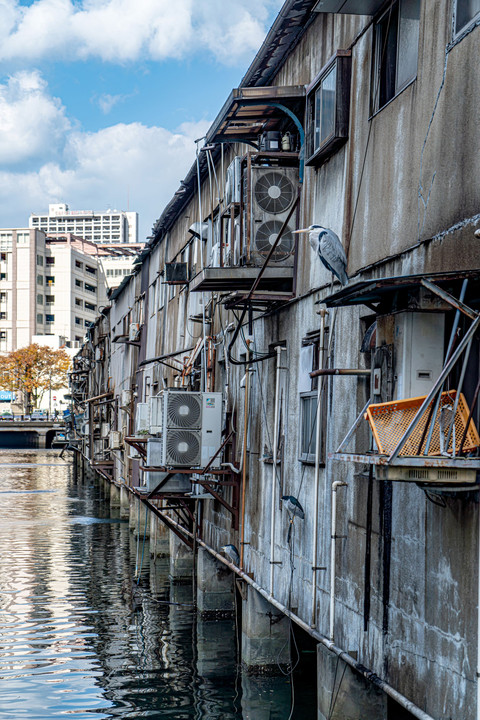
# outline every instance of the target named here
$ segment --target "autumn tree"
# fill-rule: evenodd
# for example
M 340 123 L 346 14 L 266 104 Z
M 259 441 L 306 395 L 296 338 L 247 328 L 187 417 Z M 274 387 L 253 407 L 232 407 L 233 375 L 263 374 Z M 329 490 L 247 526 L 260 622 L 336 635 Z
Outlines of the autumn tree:
M 56 350 L 36 344 L 32 344 L 27 347 L 8 353 L 0 357 L 0 384 L 3 389 L 11 391 L 23 397 L 25 409 L 36 408 L 40 403 L 46 390 L 57 390 L 68 386 L 67 374 L 71 361 L 69 355 L 62 349 Z

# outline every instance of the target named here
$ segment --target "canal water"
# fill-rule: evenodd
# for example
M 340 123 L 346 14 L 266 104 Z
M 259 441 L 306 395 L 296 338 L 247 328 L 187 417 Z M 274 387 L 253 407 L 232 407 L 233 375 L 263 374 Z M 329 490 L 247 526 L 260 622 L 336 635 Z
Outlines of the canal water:
M 315 718 L 315 702 L 311 684 L 295 681 L 295 709 L 291 716 L 291 677 L 253 678 L 242 672 L 237 660 L 235 622 L 202 621 L 193 610 L 191 584 L 177 584 L 170 579 L 168 558 L 151 559 L 149 549 L 133 537 L 127 522 L 113 516 L 97 485 L 75 480 L 69 457 L 62 460 L 56 451 L 0 451 L 0 720 L 28 719 L 39 720 L 69 716 L 81 718 L 149 718 L 155 720 L 282 720 Z

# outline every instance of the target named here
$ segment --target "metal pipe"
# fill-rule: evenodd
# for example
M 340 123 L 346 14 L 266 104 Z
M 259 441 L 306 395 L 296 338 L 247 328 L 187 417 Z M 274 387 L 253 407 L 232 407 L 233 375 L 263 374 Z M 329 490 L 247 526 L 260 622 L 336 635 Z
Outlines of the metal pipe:
M 270 535 L 270 595 L 273 595 L 274 589 L 274 568 L 276 563 L 275 558 L 275 518 L 276 492 L 277 469 L 278 449 L 278 431 L 279 409 L 279 394 L 281 361 L 281 353 L 286 349 L 281 346 L 275 346 L 276 356 L 276 372 L 275 389 L 274 412 L 274 428 L 272 460 L 273 461 L 271 483 L 271 512 Z
M 336 507 L 337 491 L 339 487 L 347 486 L 346 482 L 337 480 L 332 483 L 331 525 L 331 542 L 330 565 L 330 602 L 329 625 L 329 638 L 332 643 L 334 640 L 334 625 L 335 603 L 335 599 L 336 555 Z
M 372 671 L 367 668 L 319 632 L 313 629 L 305 622 L 288 608 L 273 597 L 247 574 L 213 549 L 198 537 L 197 543 L 210 553 L 214 557 L 228 567 L 253 588 L 278 610 L 288 617 L 312 637 L 323 645 L 365 679 L 394 700 L 419 720 L 436 720 L 428 714 L 403 695 Z M 193 534 L 159 509 L 158 514 L 167 517 L 170 524 L 177 528 L 187 536 L 192 538 Z
M 473 339 L 471 339 L 466 349 L 464 360 L 457 388 L 456 393 L 449 430 L 445 445 L 445 449 L 448 453 L 448 449 L 451 437 L 455 427 L 455 418 L 466 372 Z M 454 457 L 456 453 L 455 442 L 455 436 L 453 440 L 452 453 Z
M 309 374 L 312 379 L 319 376 L 333 376 L 337 375 L 354 376 L 358 376 L 371 377 L 371 370 L 365 369 L 348 369 L 328 368 L 320 369 L 313 371 Z
M 317 562 L 318 528 L 319 481 L 320 467 L 321 445 L 321 435 L 323 408 L 323 382 L 319 380 L 317 387 L 316 441 L 315 450 L 314 489 L 314 518 L 313 537 L 312 560 L 312 599 L 311 622 L 312 627 L 316 627 L 317 580 Z M 324 357 L 325 322 L 328 311 L 322 308 L 320 312 L 321 319 L 319 341 L 318 364 L 319 370 L 323 369 Z
M 247 365 L 246 369 L 245 384 L 244 420 L 242 471 L 242 485 L 241 508 L 241 530 L 240 553 L 240 566 L 242 570 L 244 566 L 245 523 L 245 506 L 246 484 L 247 462 L 247 444 L 248 424 L 249 400 L 250 366 Z M 251 353 L 249 345 L 251 341 L 247 340 L 248 349 L 247 354 L 247 358 L 249 361 Z
M 434 386 L 420 407 L 406 431 L 389 457 L 387 462 L 392 462 L 399 454 L 410 436 L 420 421 L 425 411 L 454 366 L 455 365 L 464 349 L 477 330 L 480 324 L 480 315 L 473 322 L 464 337 L 460 342 L 456 350 L 448 362 L 444 367 Z

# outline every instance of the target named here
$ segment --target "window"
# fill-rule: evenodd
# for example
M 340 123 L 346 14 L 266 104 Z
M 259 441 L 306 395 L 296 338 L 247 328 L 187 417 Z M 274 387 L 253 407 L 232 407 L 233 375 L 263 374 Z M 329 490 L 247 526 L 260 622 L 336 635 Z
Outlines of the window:
M 75 267 L 79 269 L 83 269 L 83 262 L 82 264 L 79 260 L 75 260 Z
M 94 293 L 96 292 L 96 288 L 93 286 L 87 283 L 85 283 L 85 287 L 84 285 L 86 291 Z
M 85 302 L 85 308 L 86 310 L 95 311 L 96 309 L 96 305 L 93 304 L 86 301 Z
M 7 312 L 5 311 L 0 311 L 0 319 L 3 320 L 7 319 Z
M 37 324 L 43 324 L 43 314 L 39 313 L 38 315 L 37 313 Z
M 82 338 L 79 336 L 75 336 L 75 342 L 81 342 Z
M 7 259 L 7 254 L 6 252 L 2 252 L 1 254 L 0 252 L 0 260 L 2 261 L 6 261 Z
M 43 266 L 43 257 L 39 255 L 37 255 L 37 265 L 39 266 Z
M 46 262 L 46 265 L 54 265 L 55 263 L 55 258 L 53 257 L 47 257 L 45 258 Z
M 44 280 L 42 275 L 37 275 L 37 285 L 43 286 L 43 284 Z
M 85 319 L 84 324 L 87 327 L 92 327 L 94 326 L 94 322 L 90 321 Z
M 6 292 L 1 292 L 0 295 L 0 302 L 6 302 L 7 300 L 7 296 Z
M 96 273 L 96 268 L 95 268 L 91 266 L 86 265 L 85 267 L 85 271 L 93 275 L 97 274 Z
M 81 288 L 83 287 L 83 282 L 80 280 L 76 278 L 75 281 L 75 286 Z
M 82 323 L 82 319 L 78 317 L 75 317 L 75 324 L 77 325 L 81 325 Z
M 55 283 L 55 277 L 53 276 L 46 276 L 46 284 L 49 286 L 53 286 Z
M 48 305 L 54 304 L 55 300 L 55 296 L 53 295 L 46 295 L 45 298 L 45 303 Z
M 372 112 L 377 111 L 385 105 L 393 98 L 410 82 L 415 79 L 417 70 L 420 8 L 420 0 L 396 0 L 375 25 L 374 34 L 374 68 L 372 88 Z
M 0 281 L 3 280 L 7 280 L 7 273 L 3 272 L 1 273 L 0 274 Z
M 348 137 L 351 65 L 351 53 L 346 51 L 338 51 L 335 56 L 320 73 L 307 90 L 308 123 L 307 138 L 307 151 L 308 157 L 307 164 L 314 165 L 320 165 L 346 141 Z
M 0 331 L 0 339 L 2 340 L 6 340 L 7 336 L 7 332 L 5 331 Z
M 480 14 L 480 0 L 456 0 L 455 23 L 455 33 L 458 33 L 475 18 Z
M 44 299 L 43 295 L 41 294 L 37 294 L 37 304 L 39 305 L 43 305 Z
M 53 323 L 55 320 L 55 316 L 52 314 L 46 314 L 45 317 L 45 322 L 48 323 Z
M 312 391 L 300 394 L 300 460 L 304 462 L 309 462 L 313 463 L 315 461 L 316 445 L 316 427 L 317 405 L 317 391 Z
M 83 306 L 83 301 L 79 298 L 75 298 L 75 305 L 81 307 Z

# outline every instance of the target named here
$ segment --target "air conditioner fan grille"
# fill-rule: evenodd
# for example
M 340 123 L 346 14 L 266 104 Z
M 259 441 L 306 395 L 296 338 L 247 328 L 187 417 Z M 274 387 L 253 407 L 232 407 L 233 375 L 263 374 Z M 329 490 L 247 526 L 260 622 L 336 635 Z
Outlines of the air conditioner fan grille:
M 200 461 L 200 440 L 198 434 L 194 432 L 183 430 L 169 431 L 166 441 L 166 456 L 167 465 L 171 464 L 189 467 L 198 465 Z
M 280 172 L 276 171 L 270 171 L 261 174 L 256 181 L 254 188 L 254 197 L 256 202 L 263 211 L 274 214 L 284 212 L 289 209 L 293 202 L 295 197 L 295 191 L 293 183 L 287 176 Z
M 256 231 L 255 238 L 255 252 L 265 259 L 270 251 L 282 227 L 283 223 L 277 220 L 271 220 L 261 224 Z M 294 237 L 291 229 L 287 227 L 284 232 L 271 258 L 272 262 L 279 262 L 285 260 L 293 253 L 295 245 Z
M 167 410 L 168 422 L 170 427 L 187 428 L 199 427 L 201 416 L 201 402 L 198 396 L 180 393 L 168 397 L 168 405 Z

